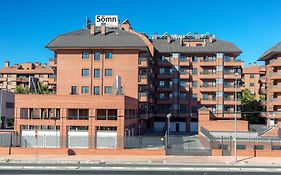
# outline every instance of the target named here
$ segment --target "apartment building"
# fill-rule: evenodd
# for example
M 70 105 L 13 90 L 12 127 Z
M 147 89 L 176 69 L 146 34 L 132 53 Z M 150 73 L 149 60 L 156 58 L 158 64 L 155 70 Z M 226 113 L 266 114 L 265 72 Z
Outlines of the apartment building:
M 280 127 L 281 125 L 281 105 L 280 101 L 281 97 L 281 49 L 281 43 L 278 43 L 263 53 L 258 60 L 260 61 L 264 61 L 265 63 L 266 75 L 265 73 L 266 88 L 266 116 L 268 120 L 268 125 L 271 126 L 276 126 Z
M 39 143 L 39 147 L 100 148 L 123 148 L 124 135 L 135 135 L 141 132 L 142 128 L 146 128 L 147 120 L 150 120 L 154 102 L 152 97 L 154 93 L 153 82 L 153 46 L 145 35 L 133 31 L 128 20 L 116 27 L 111 27 L 90 25 L 88 29 L 83 29 L 60 35 L 50 42 L 46 47 L 54 52 L 54 58 L 50 64 L 56 73 L 55 77 L 57 90 L 55 95 L 16 95 L 16 118 L 15 127 L 17 132 L 21 134 L 22 138 L 22 146 L 33 147 L 35 142 L 35 135 L 37 130 L 38 137 L 43 141 Z
M 257 100 L 261 100 L 265 99 L 266 91 L 266 71 L 265 66 L 260 66 L 256 64 L 256 62 L 253 64 L 249 64 L 248 67 L 243 68 L 243 73 L 242 77 L 243 85 L 243 89 L 248 89 L 252 92 L 251 93 L 256 95 Z
M 55 92 L 55 82 L 50 82 L 50 78 L 52 77 L 54 73 L 52 69 L 46 65 L 37 62 L 35 63 L 29 63 L 31 62 L 20 64 L 16 64 L 12 66 L 11 67 L 9 61 L 5 61 L 4 66 L 4 68 L 0 69 L 0 89 L 9 91 L 10 92 L 15 92 L 17 86 L 28 88 L 36 86 L 37 88 L 39 83 L 40 84 L 46 85 L 50 86 L 48 87 L 50 92 Z
M 212 113 L 214 118 L 223 119 L 234 119 L 235 103 L 237 104 L 237 110 L 239 110 L 240 100 L 235 100 L 235 93 L 241 93 L 241 88 L 239 85 L 235 86 L 235 82 L 241 81 L 241 69 L 243 62 L 235 58 L 240 55 L 241 50 L 233 44 L 222 40 L 217 39 L 212 35 L 188 34 L 183 36 L 179 35 L 170 35 L 166 33 L 161 36 L 154 36 L 152 43 L 155 48 L 156 74 L 156 99 L 154 125 L 155 130 L 159 130 L 164 127 L 168 120 L 166 114 L 171 112 L 171 131 L 180 132 L 197 132 L 198 128 L 197 124 L 198 118 L 198 109 L 203 106 L 207 107 Z

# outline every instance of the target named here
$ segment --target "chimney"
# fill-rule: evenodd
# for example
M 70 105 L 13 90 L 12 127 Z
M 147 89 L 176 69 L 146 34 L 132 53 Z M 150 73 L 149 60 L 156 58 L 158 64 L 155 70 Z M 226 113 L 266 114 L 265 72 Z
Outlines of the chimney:
M 5 69 L 6 68 L 10 67 L 10 62 L 9 61 L 5 61 L 4 64 Z
M 183 46 L 183 38 L 181 36 L 179 42 L 180 42 L 180 46 Z
M 158 36 L 157 32 L 156 34 L 155 32 L 152 38 L 152 39 L 157 40 Z
M 106 26 L 104 25 L 102 25 L 100 29 L 101 30 L 101 34 L 104 34 L 105 36 L 106 32 Z
M 171 43 L 171 36 L 169 34 L 167 37 L 167 42 L 170 43 Z
M 90 27 L 90 34 L 95 35 L 95 25 L 93 23 Z
M 131 28 L 130 24 L 126 23 L 127 24 L 122 24 L 122 28 L 126 31 L 129 31 Z
M 208 38 L 208 40 L 211 44 L 213 41 L 213 36 L 211 34 Z

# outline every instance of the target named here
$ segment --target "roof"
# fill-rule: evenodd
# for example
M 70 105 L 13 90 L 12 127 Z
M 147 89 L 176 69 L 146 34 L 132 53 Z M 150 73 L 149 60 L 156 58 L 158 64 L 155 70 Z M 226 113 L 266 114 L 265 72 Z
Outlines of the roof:
M 271 57 L 273 55 L 279 53 L 281 53 L 281 42 L 278 43 L 269 49 L 264 52 L 260 57 L 258 60 L 259 61 L 264 61 Z
M 55 73 L 53 71 L 50 67 L 37 66 L 33 69 L 24 69 L 20 66 L 22 65 L 15 65 L 11 67 L 5 67 L 0 69 L 0 73 L 3 74 L 51 74 Z
M 65 48 L 99 48 L 103 47 L 110 48 L 123 48 L 121 47 L 130 48 L 146 48 L 147 46 L 142 40 L 140 37 L 132 33 L 119 29 L 110 29 L 106 28 L 107 31 L 105 35 L 96 29 L 96 31 L 95 35 L 91 34 L 89 29 L 83 29 L 76 31 L 64 34 L 58 36 L 48 44 L 47 45 L 46 47 L 52 50 L 52 49 Z
M 166 39 L 156 39 L 158 40 L 153 40 L 153 44 L 156 49 L 157 50 L 161 53 L 171 52 L 188 53 L 195 53 L 193 52 L 200 53 L 209 53 L 218 52 L 235 53 L 239 54 L 243 52 L 237 47 L 237 46 L 232 43 L 221 40 L 216 40 L 213 42 L 208 42 L 207 40 L 207 45 L 204 47 L 188 47 L 180 45 L 180 41 L 179 39 L 171 41 L 171 43 L 168 43 Z

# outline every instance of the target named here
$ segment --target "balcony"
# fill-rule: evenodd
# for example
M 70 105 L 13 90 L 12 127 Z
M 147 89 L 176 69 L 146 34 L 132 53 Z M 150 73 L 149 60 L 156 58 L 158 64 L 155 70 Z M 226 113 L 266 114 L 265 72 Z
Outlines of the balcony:
M 241 87 L 239 84 L 237 87 L 234 85 L 226 85 L 228 86 L 224 85 L 224 91 L 227 92 L 236 92 L 234 91 L 240 92 L 241 91 Z
M 168 97 L 163 97 L 165 98 L 158 98 L 157 100 L 157 104 L 171 104 L 172 102 L 172 98 Z
M 229 98 L 231 97 L 227 98 L 224 98 L 224 104 L 227 105 L 235 105 L 235 98 Z M 241 104 L 241 102 L 240 98 L 237 98 L 236 100 L 236 104 L 239 105 Z
M 147 75 L 140 75 L 139 74 L 138 79 L 139 84 L 144 85 L 148 84 L 147 83 Z
M 216 92 L 217 90 L 216 86 L 208 85 L 201 85 L 200 87 L 200 91 L 203 92 Z
M 260 82 L 265 83 L 266 83 L 266 77 L 264 76 L 262 77 L 260 77 L 259 80 Z
M 17 77 L 16 80 L 18 82 L 29 82 L 29 78 L 27 77 Z
M 216 79 L 217 77 L 217 73 L 215 72 L 200 72 L 200 78 L 203 79 Z
M 2 76 L 1 78 L 0 76 L 0 81 L 7 81 L 7 78 L 5 78 Z
M 270 61 L 270 64 L 268 64 L 272 67 L 277 67 L 281 66 L 281 60 L 278 60 L 277 59 Z
M 7 85 L 0 84 L 0 89 L 7 89 Z
M 147 100 L 147 92 L 140 92 L 138 93 L 139 99 L 141 102 L 146 102 Z
M 224 60 L 224 66 L 242 66 L 243 62 L 242 60 L 238 59 L 230 59 L 228 60 Z
M 180 66 L 189 66 L 190 65 L 189 60 L 185 57 L 181 57 L 180 60 Z
M 272 92 L 281 92 L 281 85 L 274 85 L 270 86 L 270 87 L 269 91 Z
M 162 60 L 163 59 L 158 59 L 157 62 L 157 66 L 171 66 L 172 65 L 168 59 Z
M 281 79 L 281 71 L 277 71 L 279 72 L 270 72 L 269 74 L 269 78 L 272 79 Z
M 168 86 L 164 85 L 166 86 L 158 86 L 157 89 L 159 91 L 172 91 L 172 86 Z
M 200 64 L 201 68 L 203 66 L 216 66 L 217 65 L 217 61 L 212 59 L 202 59 L 204 60 L 200 60 Z
M 157 78 L 164 79 L 171 79 L 173 77 L 173 73 L 169 72 L 165 72 L 163 73 L 159 73 L 157 76 Z
M 147 58 L 145 57 L 139 57 L 138 62 L 138 66 L 141 67 L 147 67 L 148 63 Z
M 216 103 L 216 98 L 201 98 L 200 101 L 202 105 L 215 105 Z
M 224 79 L 241 79 L 241 73 L 237 73 L 239 74 L 237 75 L 232 71 L 230 72 L 224 72 Z
M 113 116 L 96 116 L 96 120 L 117 120 L 117 116 L 115 115 L 111 115 Z
M 180 70 L 179 72 L 180 74 L 180 78 L 183 79 L 189 79 L 190 77 L 189 73 L 187 73 L 189 72 L 185 70 Z

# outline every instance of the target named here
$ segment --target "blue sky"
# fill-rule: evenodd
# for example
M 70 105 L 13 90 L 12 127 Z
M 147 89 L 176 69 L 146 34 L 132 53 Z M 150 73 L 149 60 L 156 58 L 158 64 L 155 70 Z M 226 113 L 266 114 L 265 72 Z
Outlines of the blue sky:
M 159 1 L 145 0 L 138 1 L 120 0 L 91 0 L 87 1 L 83 0 L 24 0 L 1 0 L 0 5 L 0 66 L 3 66 L 3 61 L 8 59 L 12 63 L 20 63 L 30 61 L 37 61 L 46 62 L 53 56 L 52 52 L 43 47 L 56 36 L 63 33 L 83 28 L 86 16 L 90 17 L 93 21 L 96 14 L 114 14 L 119 15 L 119 19 L 123 20 L 128 18 L 136 31 L 152 34 L 156 32 L 160 34 L 167 32 L 171 34 L 185 34 L 189 32 L 210 33 L 215 34 L 217 38 L 233 42 L 244 51 L 239 58 L 245 61 L 245 65 L 256 60 L 263 52 L 281 40 L 281 0 L 257 0 L 253 1 L 239 0 L 177 0 L 167 1 L 163 0 Z

